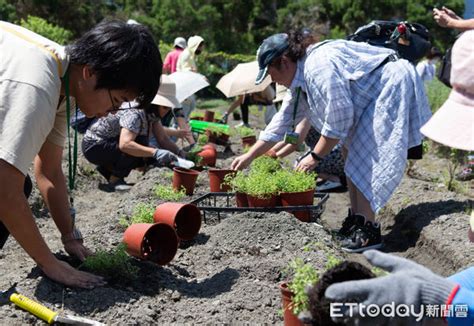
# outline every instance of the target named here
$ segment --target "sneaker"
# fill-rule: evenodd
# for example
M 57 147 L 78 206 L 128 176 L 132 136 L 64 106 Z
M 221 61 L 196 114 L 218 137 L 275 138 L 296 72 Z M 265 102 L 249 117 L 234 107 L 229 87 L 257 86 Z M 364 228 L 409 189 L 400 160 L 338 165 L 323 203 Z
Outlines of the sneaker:
M 380 226 L 378 223 L 374 223 L 370 221 L 366 221 L 364 225 L 355 227 L 351 235 L 341 242 L 341 246 L 342 250 L 347 252 L 354 253 L 360 253 L 366 250 L 371 249 L 378 249 L 382 247 L 381 234 Z M 358 216 L 364 217 L 360 215 L 354 215 Z
M 242 122 L 238 124 L 234 127 L 237 128 L 242 127 L 251 128 L 249 124 L 247 123 Z
M 183 168 L 190 169 L 195 166 L 194 162 L 178 157 L 176 162 L 174 162 L 174 166 Z
M 361 215 L 356 215 L 352 214 L 352 212 L 350 208 L 349 207 L 347 216 L 344 220 L 340 229 L 332 231 L 334 232 L 335 239 L 340 241 L 346 238 L 351 235 L 352 232 L 356 225 L 363 225 L 365 221 L 365 218 L 355 217 Z
M 130 190 L 132 187 L 132 186 L 126 183 L 123 178 L 122 178 L 117 181 L 113 182 L 114 183 L 109 182 L 108 187 L 109 187 L 111 191 L 115 191 L 122 192 Z

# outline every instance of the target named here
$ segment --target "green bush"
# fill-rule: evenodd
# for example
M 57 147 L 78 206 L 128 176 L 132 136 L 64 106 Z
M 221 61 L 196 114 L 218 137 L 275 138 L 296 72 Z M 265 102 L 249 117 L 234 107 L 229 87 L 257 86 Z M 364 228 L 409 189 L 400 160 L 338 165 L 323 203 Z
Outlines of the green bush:
M 58 26 L 54 25 L 39 17 L 33 16 L 28 15 L 27 20 L 21 19 L 20 23 L 22 27 L 24 27 L 53 41 L 59 44 L 64 45 L 71 41 L 73 35 L 71 31 Z

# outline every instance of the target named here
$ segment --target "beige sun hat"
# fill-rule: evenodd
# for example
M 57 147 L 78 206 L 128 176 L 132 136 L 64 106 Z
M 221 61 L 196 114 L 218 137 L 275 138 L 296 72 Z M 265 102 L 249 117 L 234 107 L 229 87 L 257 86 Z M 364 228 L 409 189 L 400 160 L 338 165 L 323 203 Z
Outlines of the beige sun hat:
M 165 75 L 161 75 L 160 86 L 158 91 L 151 103 L 157 105 L 173 108 L 180 108 L 181 106 L 180 102 L 176 99 L 176 85 L 169 76 Z
M 279 84 L 276 84 L 276 96 L 274 100 L 273 101 L 274 103 L 281 102 L 282 102 L 286 94 L 288 89 L 284 86 Z
M 437 142 L 447 146 L 463 150 L 470 151 L 474 150 L 474 30 L 464 32 L 454 44 L 452 52 L 452 64 L 450 81 L 453 88 L 448 98 L 442 106 L 420 130 L 426 136 Z

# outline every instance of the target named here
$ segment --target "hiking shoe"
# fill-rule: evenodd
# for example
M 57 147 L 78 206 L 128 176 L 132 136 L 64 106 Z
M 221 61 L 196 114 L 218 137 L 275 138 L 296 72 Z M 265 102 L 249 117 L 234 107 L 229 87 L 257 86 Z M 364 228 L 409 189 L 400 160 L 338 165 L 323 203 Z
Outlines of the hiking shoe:
M 380 226 L 378 223 L 374 223 L 370 221 L 366 221 L 364 225 L 355 227 L 351 235 L 341 242 L 341 246 L 342 250 L 347 252 L 354 253 L 359 253 L 369 249 L 378 249 L 382 247 L 381 234 Z M 354 215 L 358 216 L 364 217 L 360 215 Z

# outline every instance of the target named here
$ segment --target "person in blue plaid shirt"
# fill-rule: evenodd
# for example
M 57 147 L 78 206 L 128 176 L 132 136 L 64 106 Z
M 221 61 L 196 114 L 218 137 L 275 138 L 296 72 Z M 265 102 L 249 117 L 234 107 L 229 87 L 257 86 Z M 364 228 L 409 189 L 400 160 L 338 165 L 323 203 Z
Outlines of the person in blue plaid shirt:
M 421 144 L 422 138 L 420 127 L 430 118 L 431 114 L 423 84 L 414 67 L 407 61 L 399 58 L 393 50 L 352 41 L 336 40 L 310 44 L 311 38 L 305 38 L 301 32 L 293 32 L 289 34 L 276 34 L 264 40 L 256 53 L 260 69 L 257 79 L 257 85 L 269 73 L 274 81 L 289 88 L 290 92 L 284 100 L 280 110 L 259 137 L 257 143 L 246 153 L 236 158 L 230 166 L 235 169 L 244 169 L 256 157 L 263 154 L 277 142 L 285 138 L 289 141 L 295 137 L 294 126 L 304 118 L 308 119 L 313 127 L 322 134 L 313 151 L 298 163 L 297 170 L 312 171 L 324 157 L 341 141 L 345 158 L 345 170 L 350 196 L 351 208 L 337 234 L 343 249 L 349 252 L 361 252 L 368 249 L 380 248 L 382 244 L 379 224 L 375 222 L 375 213 L 385 205 L 402 179 L 407 159 L 407 150 Z

